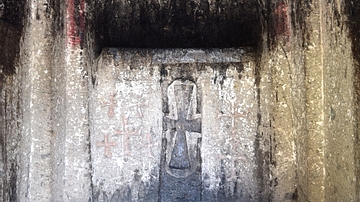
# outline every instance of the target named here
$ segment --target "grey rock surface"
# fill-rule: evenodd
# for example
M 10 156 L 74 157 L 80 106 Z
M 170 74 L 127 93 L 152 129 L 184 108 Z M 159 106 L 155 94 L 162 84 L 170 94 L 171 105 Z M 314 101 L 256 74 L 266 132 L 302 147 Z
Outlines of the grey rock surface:
M 137 0 L 131 1 L 109 0 L 0 0 L 0 201 L 232 201 L 360 201 L 360 140 L 359 136 L 360 104 L 360 2 L 355 0 L 312 1 L 298 0 L 241 0 L 188 0 Z M 232 48 L 250 45 L 252 49 Z
M 255 165 L 255 152 L 254 143 L 257 125 L 257 109 L 256 92 L 254 84 L 254 59 L 250 49 L 215 49 L 211 50 L 191 49 L 150 50 L 104 49 L 98 61 L 94 76 L 95 82 L 90 93 L 91 141 L 91 150 L 93 173 L 92 177 L 95 190 L 100 193 L 98 200 L 121 193 L 126 193 L 130 187 L 129 197 L 134 201 L 139 201 L 141 197 L 151 201 L 176 201 L 223 200 L 257 200 L 257 182 L 254 175 Z M 213 57 L 220 54 L 225 57 Z

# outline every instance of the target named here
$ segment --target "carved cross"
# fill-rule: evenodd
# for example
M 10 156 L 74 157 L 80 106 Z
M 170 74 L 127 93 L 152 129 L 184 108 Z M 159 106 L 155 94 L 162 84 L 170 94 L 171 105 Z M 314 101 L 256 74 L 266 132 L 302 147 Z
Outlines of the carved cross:
M 104 152 L 104 156 L 110 158 L 112 157 L 112 154 L 110 148 L 112 146 L 117 146 L 116 142 L 109 142 L 108 137 L 109 136 L 105 134 L 104 137 L 104 141 L 101 142 L 97 141 L 96 144 L 97 147 L 105 147 Z
M 231 101 L 231 113 L 229 114 L 222 114 L 217 117 L 227 117 L 231 118 L 231 132 L 232 136 L 235 136 L 236 132 L 236 126 L 235 119 L 239 117 L 244 117 L 247 115 L 244 113 L 240 113 L 236 111 L 235 102 L 234 100 L 232 103 Z
M 136 109 L 137 114 L 139 118 L 143 118 L 142 106 L 148 106 L 148 101 L 144 102 L 141 102 L 143 103 L 137 104 L 127 105 L 127 107 L 135 107 Z
M 193 118 L 191 102 L 191 98 L 194 90 L 194 85 L 187 85 L 182 83 L 174 85 L 174 93 L 176 105 L 176 117 L 166 117 L 167 127 L 172 133 L 175 132 L 175 141 L 170 160 L 169 167 L 176 169 L 188 169 L 190 166 L 190 161 L 188 151 L 188 147 L 186 137 L 186 133 L 194 132 L 201 133 L 201 118 Z
M 116 130 L 115 129 L 114 134 L 119 135 L 123 135 L 124 137 L 123 143 L 125 154 L 129 154 L 130 152 L 130 144 L 129 139 L 130 135 L 138 134 L 139 132 L 139 130 L 129 131 L 127 128 L 128 123 L 128 119 L 126 118 L 124 114 L 122 116 L 122 131 L 118 130 Z
M 109 108 L 108 113 L 108 117 L 114 117 L 115 114 L 114 111 L 115 106 L 117 106 L 117 103 L 115 99 L 116 94 L 115 93 L 111 95 L 109 95 L 109 102 L 107 102 L 103 103 L 103 107 L 108 106 Z
M 151 147 L 155 145 L 153 144 L 151 138 L 151 134 L 150 133 L 146 133 L 145 135 L 147 140 L 148 153 L 149 157 L 154 158 L 151 151 L 152 151 Z

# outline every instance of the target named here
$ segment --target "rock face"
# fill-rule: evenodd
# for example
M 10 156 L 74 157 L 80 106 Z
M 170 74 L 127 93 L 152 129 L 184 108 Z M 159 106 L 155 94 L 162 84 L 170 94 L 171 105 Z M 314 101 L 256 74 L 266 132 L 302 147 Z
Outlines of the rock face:
M 244 1 L 228 0 L 224 1 L 208 0 L 192 0 L 188 1 L 174 0 L 137 0 L 129 1 L 115 0 L 110 2 L 106 1 L 98 1 L 94 2 L 95 6 L 103 9 L 95 11 L 94 22 L 96 27 L 102 27 L 96 31 L 97 37 L 102 41 L 103 46 L 139 48 L 166 48 L 221 47 L 229 47 L 252 46 L 256 44 L 261 29 L 259 21 L 260 16 L 257 14 L 259 7 L 258 2 L 254 1 Z
M 0 0 L 0 115 L 0 201 L 277 201 L 360 201 L 360 183 L 359 92 L 360 2 L 351 0 L 316 1 L 242 0 L 192 0 L 186 1 L 172 0 L 96 1 L 74 0 Z
M 254 83 L 254 57 L 250 50 L 240 49 L 215 49 L 209 50 L 191 49 L 141 50 L 117 49 L 103 49 L 93 76 L 94 80 L 90 108 L 91 126 L 91 150 L 93 174 L 92 178 L 95 191 L 100 193 L 98 200 L 106 198 L 121 198 L 126 201 L 179 201 L 238 200 L 257 201 L 259 197 L 257 192 L 258 186 L 255 171 L 255 150 L 254 146 L 257 124 L 257 112 L 256 89 Z

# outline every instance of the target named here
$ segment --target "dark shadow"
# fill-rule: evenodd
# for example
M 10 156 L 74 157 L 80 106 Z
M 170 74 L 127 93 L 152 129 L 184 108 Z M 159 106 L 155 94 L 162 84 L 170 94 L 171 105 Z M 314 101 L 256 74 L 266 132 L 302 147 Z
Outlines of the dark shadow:
M 356 191 L 357 195 L 355 201 L 359 201 L 360 199 L 360 140 L 360 124 L 359 126 L 360 120 L 360 1 L 356 0 L 346 0 L 346 12 L 348 16 L 349 37 L 350 37 L 352 44 L 352 52 L 355 66 L 354 71 L 354 90 L 355 124 L 356 124 L 354 133 L 355 135 L 354 149 L 355 153 L 354 158 L 356 173 L 355 172 L 356 178 Z
M 112 4 L 110 1 L 96 3 L 95 8 L 100 8 L 95 11 L 95 27 L 97 45 L 101 47 L 149 48 L 217 48 L 234 47 L 255 46 L 259 41 L 261 28 L 259 15 L 257 1 L 239 1 L 235 0 L 223 1 L 214 0 L 186 1 L 178 0 L 162 1 L 150 0 L 146 1 L 140 0 L 126 1 L 114 0 Z
M 3 40 L 0 40 L 0 69 L 2 69 L 2 73 L 6 75 L 10 75 L 15 73 L 15 64 L 18 58 L 20 49 L 19 47 L 20 43 L 20 39 L 23 26 L 24 15 L 25 5 L 25 0 L 19 0 L 15 1 L 11 0 L 0 0 L 0 38 Z

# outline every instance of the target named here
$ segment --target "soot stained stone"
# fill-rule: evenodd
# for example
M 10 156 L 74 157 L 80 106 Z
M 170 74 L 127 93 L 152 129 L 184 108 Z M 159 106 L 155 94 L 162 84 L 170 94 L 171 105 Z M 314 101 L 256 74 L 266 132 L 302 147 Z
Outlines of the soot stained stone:
M 17 61 L 19 56 L 20 46 L 20 40 L 22 32 L 24 14 L 25 0 L 12 1 L 10 0 L 0 0 L 0 38 L 5 39 L 0 41 L 0 73 L 4 73 L 6 75 L 15 74 L 15 65 Z
M 21 25 L 24 17 L 25 10 L 25 6 L 26 0 L 15 0 L 17 1 L 9 0 L 0 0 L 0 20 L 3 20 L 14 25 Z
M 204 0 L 197 1 L 163 0 L 159 1 L 151 0 L 141 0 L 127 1 L 115 0 L 113 1 L 106 1 L 98 3 L 103 10 L 97 12 L 97 19 L 96 26 L 98 40 L 102 41 L 104 47 L 160 48 L 164 48 L 175 47 L 179 48 L 200 47 L 229 47 L 252 46 L 259 42 L 260 30 L 259 16 L 257 13 L 258 3 L 255 1 L 244 1 L 230 0 L 226 1 Z

